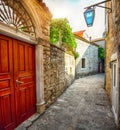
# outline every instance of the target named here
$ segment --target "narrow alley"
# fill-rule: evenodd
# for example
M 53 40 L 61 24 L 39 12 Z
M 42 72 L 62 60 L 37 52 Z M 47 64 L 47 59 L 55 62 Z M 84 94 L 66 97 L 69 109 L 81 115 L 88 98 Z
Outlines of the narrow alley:
M 0 130 L 116 130 L 120 129 L 120 48 L 120 0 L 72 0 L 0 0 Z
M 100 74 L 96 75 L 90 76 L 83 78 L 81 78 L 77 80 L 58 98 L 56 102 L 47 109 L 44 114 L 39 117 L 28 129 L 29 130 L 117 130 L 117 129 L 114 122 L 113 115 L 111 109 L 110 103 L 107 95 L 104 89 L 104 76 L 103 74 Z

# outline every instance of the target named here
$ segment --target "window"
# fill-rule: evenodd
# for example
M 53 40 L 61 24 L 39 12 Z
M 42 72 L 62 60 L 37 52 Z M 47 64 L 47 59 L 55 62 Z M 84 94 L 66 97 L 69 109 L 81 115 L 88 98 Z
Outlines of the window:
M 82 68 L 85 68 L 85 58 L 82 58 Z

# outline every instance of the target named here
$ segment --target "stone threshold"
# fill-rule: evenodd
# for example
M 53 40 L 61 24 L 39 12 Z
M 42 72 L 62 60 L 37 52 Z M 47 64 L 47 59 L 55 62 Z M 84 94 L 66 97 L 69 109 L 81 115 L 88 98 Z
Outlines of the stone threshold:
M 40 116 L 40 114 L 38 113 L 36 113 L 22 123 L 16 128 L 14 129 L 17 130 L 27 130 L 28 127 L 32 125 L 34 121 L 38 119 Z

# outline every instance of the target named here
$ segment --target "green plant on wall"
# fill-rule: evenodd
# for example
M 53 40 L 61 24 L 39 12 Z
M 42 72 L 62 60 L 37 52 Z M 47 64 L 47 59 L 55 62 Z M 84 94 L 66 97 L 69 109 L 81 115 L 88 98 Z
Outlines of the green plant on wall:
M 75 52 L 74 56 L 76 60 L 79 56 L 79 53 L 77 52 Z
M 98 58 L 102 60 L 105 59 L 105 49 L 101 47 L 99 47 L 98 50 Z
M 74 35 L 72 32 L 72 30 L 67 19 L 65 18 L 60 18 L 58 19 L 54 19 L 51 21 L 50 28 L 50 40 L 51 44 L 55 44 L 55 45 L 59 44 L 60 48 L 61 46 L 65 48 L 66 48 L 67 51 L 71 51 L 74 55 L 74 51 L 77 46 Z

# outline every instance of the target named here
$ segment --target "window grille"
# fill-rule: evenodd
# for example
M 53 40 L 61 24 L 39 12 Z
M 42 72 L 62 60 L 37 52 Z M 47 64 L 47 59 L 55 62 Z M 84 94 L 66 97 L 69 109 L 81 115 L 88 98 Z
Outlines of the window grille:
M 22 5 L 19 0 L 0 0 L 0 22 L 7 24 L 16 28 L 16 31 L 19 30 L 29 34 L 34 37 L 35 37 L 35 30 L 31 19 L 26 11 Z

